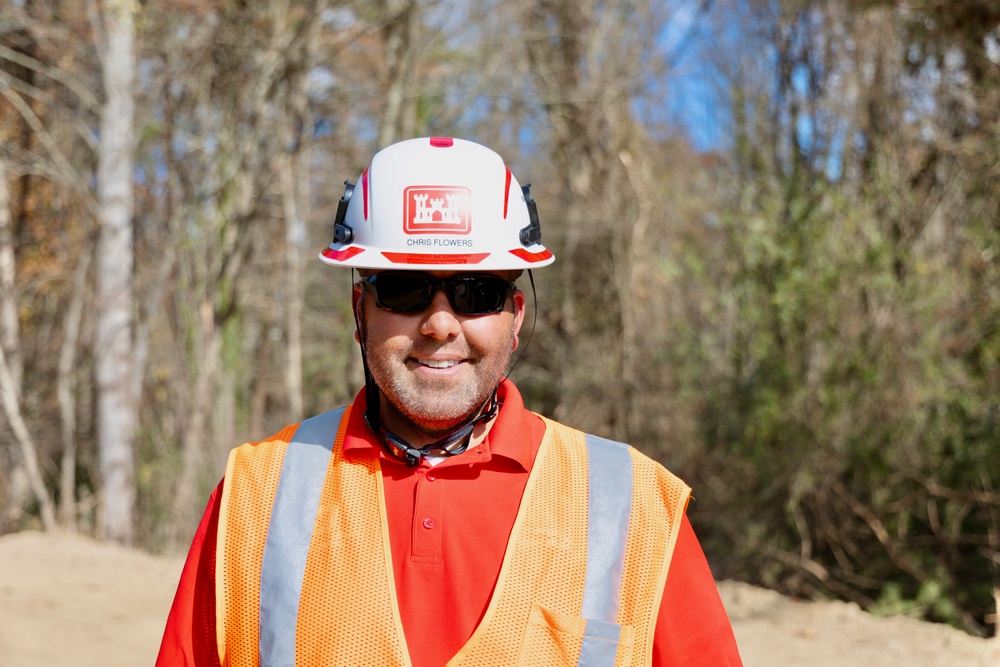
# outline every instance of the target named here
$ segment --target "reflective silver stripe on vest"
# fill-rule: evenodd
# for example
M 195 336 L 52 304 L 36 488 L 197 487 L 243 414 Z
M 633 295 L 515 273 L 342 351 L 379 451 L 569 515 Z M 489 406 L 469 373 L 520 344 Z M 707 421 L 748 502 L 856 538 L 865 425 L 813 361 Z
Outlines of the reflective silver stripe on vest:
M 587 619 L 580 655 L 578 662 L 578 667 L 614 667 L 621 628 L 617 623 L 601 621 L 594 619 Z
M 578 665 L 584 667 L 613 666 L 621 627 L 616 624 L 632 503 L 633 471 L 629 445 L 586 434 L 589 476 L 588 523 L 588 540 L 585 585 L 581 616 L 588 620 Z
M 287 447 L 271 514 L 262 562 L 260 602 L 260 664 L 265 667 L 293 667 L 295 662 L 296 624 L 307 556 L 321 493 L 340 422 L 346 409 L 342 408 L 307 419 L 301 423 Z

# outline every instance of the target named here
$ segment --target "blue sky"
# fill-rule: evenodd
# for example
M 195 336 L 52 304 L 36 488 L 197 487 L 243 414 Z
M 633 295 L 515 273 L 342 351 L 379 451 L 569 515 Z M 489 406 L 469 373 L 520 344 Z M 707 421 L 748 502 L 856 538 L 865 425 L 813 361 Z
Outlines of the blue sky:
M 725 106 L 718 96 L 717 76 L 706 57 L 706 47 L 710 45 L 712 37 L 701 14 L 703 8 L 713 4 L 702 0 L 676 0 L 673 12 L 661 35 L 660 43 L 663 53 L 670 59 L 672 66 L 669 76 L 663 83 L 664 89 L 663 94 L 667 104 L 666 111 L 671 122 L 686 132 L 695 148 L 702 151 L 718 148 L 722 142 L 721 130 L 722 113 Z

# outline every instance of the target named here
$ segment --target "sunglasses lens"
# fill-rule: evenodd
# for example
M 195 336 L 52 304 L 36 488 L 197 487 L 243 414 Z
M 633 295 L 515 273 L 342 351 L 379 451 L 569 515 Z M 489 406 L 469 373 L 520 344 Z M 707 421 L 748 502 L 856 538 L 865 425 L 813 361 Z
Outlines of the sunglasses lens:
M 497 312 L 502 309 L 505 303 L 510 289 L 508 281 L 495 277 L 483 276 L 481 277 L 468 277 L 455 279 L 452 285 L 451 300 L 453 305 L 458 312 L 465 314 L 483 314 Z
M 394 274 L 387 273 L 376 276 L 372 283 L 375 287 L 376 299 L 379 306 L 391 310 L 403 312 L 418 312 L 426 308 L 430 303 L 433 287 L 433 279 L 427 276 Z
M 511 282 L 496 276 L 463 276 L 441 279 L 415 273 L 382 273 L 365 280 L 365 284 L 373 287 L 378 307 L 399 312 L 420 312 L 429 306 L 439 285 L 444 289 L 454 310 L 458 313 L 466 315 L 480 315 L 501 311 L 511 291 Z

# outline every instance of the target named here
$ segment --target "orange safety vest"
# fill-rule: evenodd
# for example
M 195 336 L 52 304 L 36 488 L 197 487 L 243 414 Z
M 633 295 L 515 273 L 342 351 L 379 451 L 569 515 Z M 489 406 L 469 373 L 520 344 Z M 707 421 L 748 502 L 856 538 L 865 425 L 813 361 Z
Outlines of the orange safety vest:
M 238 447 L 230 453 L 221 504 L 216 559 L 217 642 L 222 665 L 408 667 L 410 663 L 397 604 L 379 457 L 342 458 L 342 447 L 350 408 L 342 408 L 286 428 L 267 441 Z M 651 665 L 655 625 L 669 564 L 691 489 L 665 469 L 629 446 L 585 434 L 546 419 L 546 430 L 524 492 L 491 601 L 476 631 L 448 666 L 559 665 Z

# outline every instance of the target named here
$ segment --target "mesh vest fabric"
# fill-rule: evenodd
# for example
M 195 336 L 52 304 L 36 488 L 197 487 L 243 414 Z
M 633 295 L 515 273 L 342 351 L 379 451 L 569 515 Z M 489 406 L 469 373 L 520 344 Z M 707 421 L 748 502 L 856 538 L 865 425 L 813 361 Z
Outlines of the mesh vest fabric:
M 528 481 L 492 600 L 477 630 L 449 666 L 546 665 L 576 665 L 584 641 L 618 641 L 615 665 L 650 665 L 653 633 L 669 562 L 689 490 L 680 480 L 632 448 L 633 498 L 624 563 L 617 624 L 590 621 L 580 616 L 586 577 L 587 535 L 587 455 L 583 434 L 546 419 L 546 432 Z M 378 459 L 343 461 L 339 433 L 328 470 L 308 554 L 298 618 L 295 662 L 300 665 L 409 665 L 396 599 Z M 225 525 L 226 566 L 221 569 L 225 629 L 220 631 L 220 652 L 231 665 L 258 664 L 260 562 L 283 453 L 290 435 L 288 428 L 271 441 L 236 449 L 230 459 L 229 502 L 224 501 L 220 525 Z
M 540 448 L 512 534 L 494 596 L 479 628 L 463 649 L 448 663 L 450 667 L 488 665 L 546 666 L 575 665 L 588 630 L 588 620 L 580 616 L 586 573 L 587 515 L 587 461 L 583 433 L 546 419 L 546 436 Z M 633 496 L 617 623 L 620 627 L 616 666 L 651 664 L 653 633 L 670 559 L 690 489 L 680 480 L 636 450 L 630 449 L 633 465 Z
M 244 444 L 230 453 L 221 503 L 216 559 L 216 625 L 221 665 L 255 665 L 259 642 L 260 589 L 259 585 L 263 555 L 271 509 L 278 484 L 285 450 L 297 427 L 293 424 L 265 441 Z

